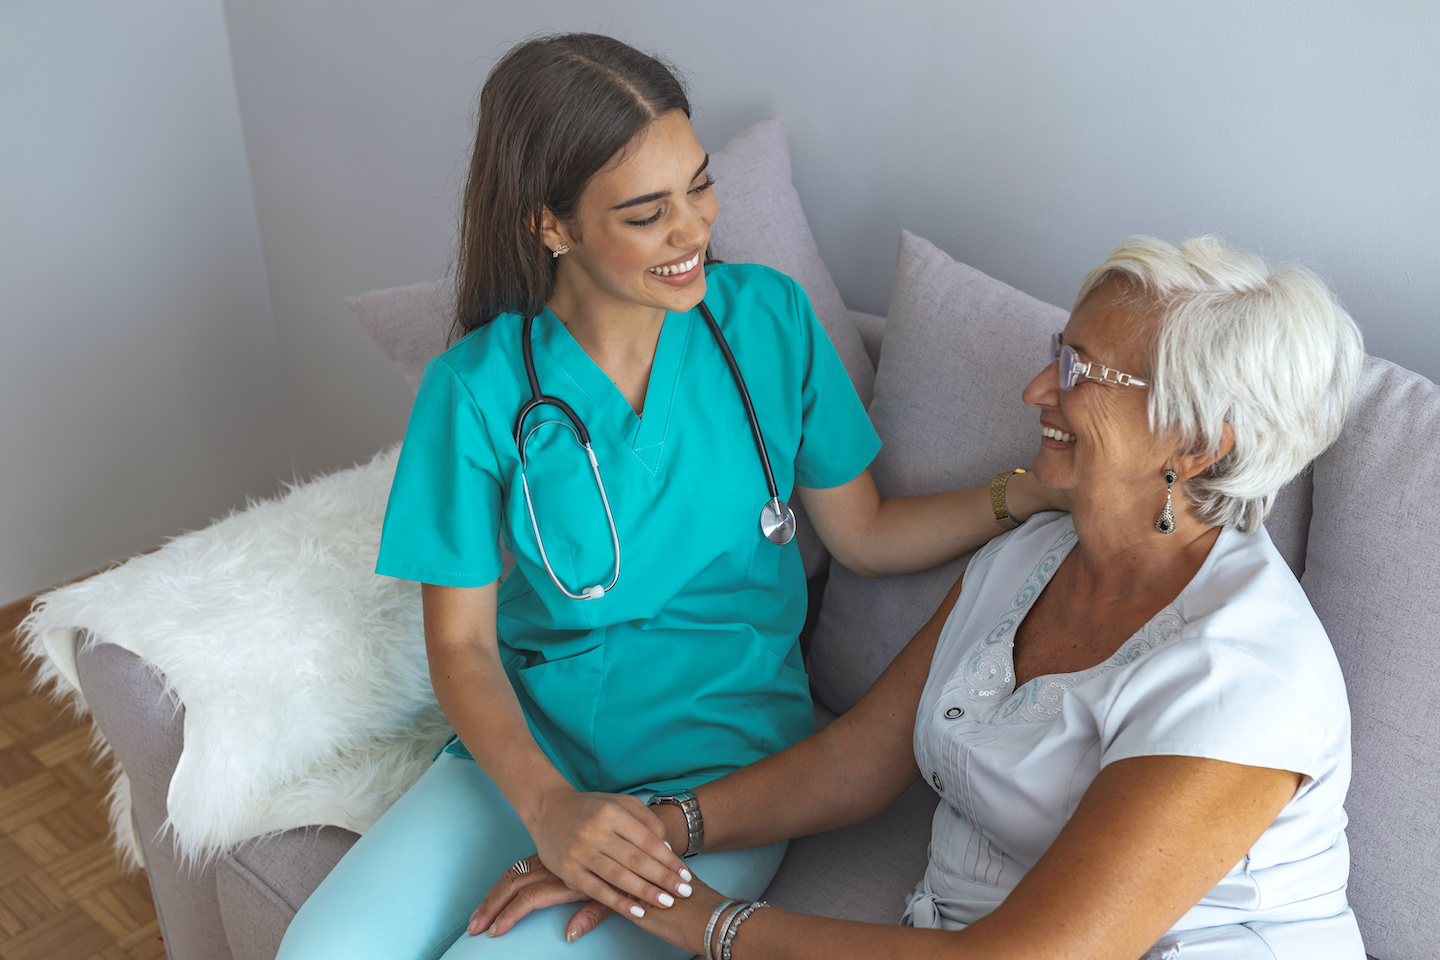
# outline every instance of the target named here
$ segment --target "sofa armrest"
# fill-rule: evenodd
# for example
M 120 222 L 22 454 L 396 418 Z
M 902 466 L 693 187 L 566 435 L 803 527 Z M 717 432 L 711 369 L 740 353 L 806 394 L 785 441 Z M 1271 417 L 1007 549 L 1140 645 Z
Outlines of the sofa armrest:
M 160 672 L 135 654 L 77 631 L 75 661 L 81 687 L 91 714 L 128 779 L 132 821 L 145 866 L 169 960 L 232 960 L 220 916 L 213 863 L 202 867 L 182 863 L 165 827 L 169 784 L 179 759 L 183 740 L 184 708 L 168 689 Z

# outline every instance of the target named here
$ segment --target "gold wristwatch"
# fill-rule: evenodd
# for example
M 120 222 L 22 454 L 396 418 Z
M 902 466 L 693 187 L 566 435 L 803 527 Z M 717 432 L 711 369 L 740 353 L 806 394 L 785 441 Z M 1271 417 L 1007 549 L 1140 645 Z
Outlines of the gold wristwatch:
M 990 488 L 992 509 L 996 520 L 1002 528 L 1009 530 L 1014 529 L 1020 525 L 1022 521 L 1017 521 L 1010 515 L 1006 502 L 1006 490 L 1010 477 L 1015 474 L 1023 474 L 1027 471 L 1021 468 L 1015 468 L 997 473 L 993 479 Z

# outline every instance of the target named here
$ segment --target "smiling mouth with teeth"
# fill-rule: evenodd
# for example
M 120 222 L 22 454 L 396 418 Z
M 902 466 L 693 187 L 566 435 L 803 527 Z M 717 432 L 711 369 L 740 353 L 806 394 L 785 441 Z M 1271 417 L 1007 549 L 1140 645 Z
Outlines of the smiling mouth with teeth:
M 1076 436 L 1048 426 L 1042 426 L 1042 436 L 1062 442 L 1076 442 Z
M 698 251 L 693 257 L 681 263 L 667 266 L 647 268 L 647 272 L 661 276 L 669 276 L 683 274 L 695 268 L 699 261 L 701 255 Z

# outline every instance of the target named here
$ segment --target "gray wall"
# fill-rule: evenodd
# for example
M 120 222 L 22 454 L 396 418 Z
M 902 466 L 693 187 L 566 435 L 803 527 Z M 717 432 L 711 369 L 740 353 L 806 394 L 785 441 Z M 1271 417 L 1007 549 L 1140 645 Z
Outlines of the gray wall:
M 157 545 L 162 538 L 202 524 L 252 495 L 268 494 L 291 469 L 284 433 L 279 368 L 220 0 L 5 0 L 0 5 L 0 322 L 5 352 L 0 371 L 0 603 Z
M 287 386 L 297 465 L 305 472 L 353 460 L 402 435 L 409 394 L 340 304 L 343 295 L 441 276 L 448 265 L 475 95 L 493 59 L 512 42 L 541 29 L 600 29 L 662 52 L 689 71 L 701 137 L 713 147 L 771 112 L 787 121 L 798 187 L 823 253 L 850 307 L 884 313 L 899 230 L 909 228 L 963 259 L 1041 298 L 1067 306 L 1079 277 L 1126 235 L 1140 231 L 1174 239 L 1211 231 L 1272 258 L 1301 258 L 1329 277 L 1366 331 L 1370 350 L 1440 379 L 1440 272 L 1434 268 L 1440 244 L 1440 6 L 1429 0 L 1163 3 L 1146 0 L 1037 0 L 1024 4 L 950 0 L 897 0 L 881 3 L 738 0 L 705 6 L 638 0 L 552 0 L 543 4 L 388 0 L 226 0 L 242 112 Z
M 1440 177 L 1440 6 L 1430 1 L 1214 0 L 1200 5 L 1131 0 L 813 2 L 740 0 L 700 7 L 652 0 L 548 0 L 543 4 L 427 0 L 8 0 L 0 5 L 0 308 L 10 356 L 0 395 L 0 601 L 151 545 L 295 474 L 305 475 L 357 461 L 402 436 L 410 394 L 341 304 L 346 294 L 442 276 L 448 268 L 476 93 L 493 60 L 515 40 L 544 29 L 601 29 L 666 54 L 689 73 L 701 137 L 713 147 L 771 112 L 787 118 L 798 187 L 822 251 L 851 307 L 884 313 L 899 230 L 909 228 L 963 259 L 1041 298 L 1065 305 L 1080 275 L 1126 234 L 1142 231 L 1173 239 L 1211 230 L 1273 258 L 1300 257 L 1329 277 L 1366 331 L 1370 351 L 1440 379 Z

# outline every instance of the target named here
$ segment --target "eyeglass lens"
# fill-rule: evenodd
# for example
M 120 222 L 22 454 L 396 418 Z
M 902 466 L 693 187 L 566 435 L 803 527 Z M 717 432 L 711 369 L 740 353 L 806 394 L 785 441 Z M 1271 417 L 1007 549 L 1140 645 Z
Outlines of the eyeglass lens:
M 1061 389 L 1068 391 L 1072 389 L 1078 377 L 1075 365 L 1078 355 L 1074 350 L 1067 345 L 1062 345 L 1060 333 L 1052 334 L 1051 343 L 1051 362 L 1059 361 L 1058 371 Z

